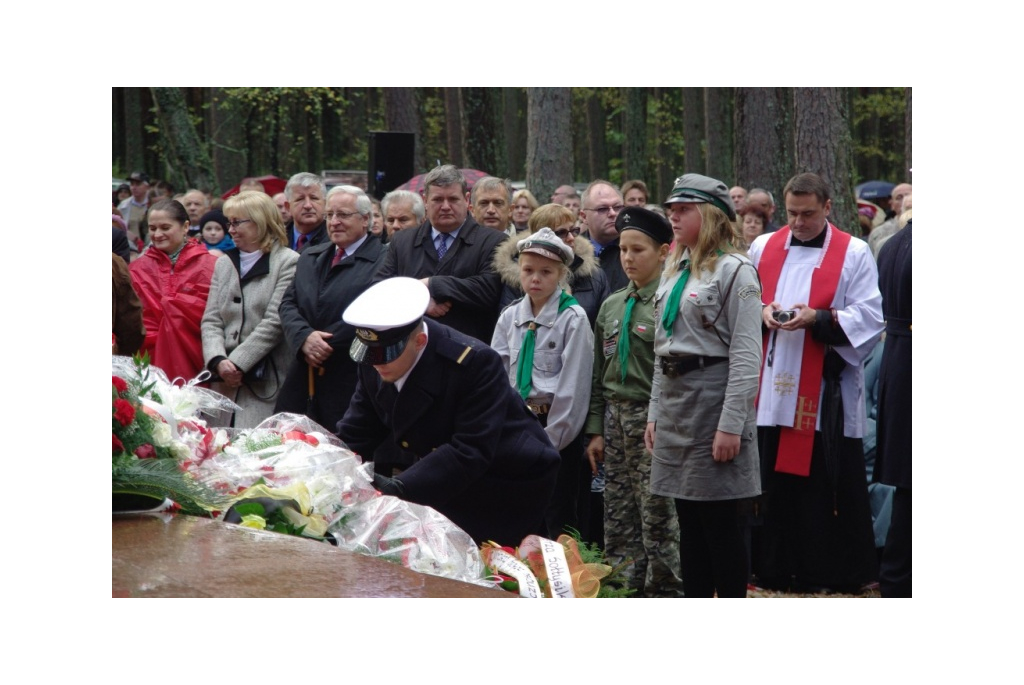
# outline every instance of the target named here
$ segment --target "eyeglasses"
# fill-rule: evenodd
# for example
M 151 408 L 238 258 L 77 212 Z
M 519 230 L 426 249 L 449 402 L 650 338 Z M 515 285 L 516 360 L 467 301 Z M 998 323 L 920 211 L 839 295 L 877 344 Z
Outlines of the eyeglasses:
M 335 212 L 329 212 L 325 213 L 325 219 L 328 221 L 332 221 L 335 219 L 342 220 L 346 220 L 353 216 L 359 215 L 359 212 L 345 212 L 337 211 Z
M 227 222 L 229 227 L 237 229 L 240 225 L 253 221 L 249 219 L 243 219 L 241 220 L 230 220 Z
M 563 229 L 554 231 L 554 233 L 558 238 L 563 240 L 570 234 L 576 237 L 580 235 L 581 229 L 576 227 L 569 229 Z
M 592 211 L 602 216 L 606 215 L 610 212 L 617 214 L 622 211 L 626 207 L 622 204 L 618 204 L 613 206 L 602 206 L 594 208 L 587 209 L 584 211 Z

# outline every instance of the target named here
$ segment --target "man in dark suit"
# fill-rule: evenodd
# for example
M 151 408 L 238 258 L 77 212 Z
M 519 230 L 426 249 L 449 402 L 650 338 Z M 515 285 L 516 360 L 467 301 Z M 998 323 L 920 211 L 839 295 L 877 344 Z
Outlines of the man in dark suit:
M 370 284 L 383 259 L 385 248 L 376 237 L 367 233 L 373 207 L 369 198 L 361 189 L 351 186 L 338 186 L 332 189 L 327 199 L 329 241 L 305 249 L 300 255 L 293 280 L 279 306 L 281 325 L 294 355 L 275 406 L 275 411 L 306 414 L 329 430 L 334 430 L 347 409 L 356 385 L 356 366 L 347 354 L 355 333 L 353 328 L 342 321 L 341 314 Z M 313 379 L 313 399 L 310 401 L 310 374 Z
M 912 220 L 883 246 L 878 257 L 879 282 L 887 333 L 880 369 L 875 480 L 895 486 L 892 507 L 892 517 L 880 566 L 879 583 L 882 597 L 912 597 Z
M 371 456 L 379 445 L 386 442 L 410 456 L 411 465 L 394 478 L 376 475 L 373 483 L 381 492 L 437 509 L 480 543 L 490 540 L 506 545 L 518 545 L 526 535 L 544 533 L 544 512 L 555 487 L 560 458 L 537 419 L 508 382 L 507 374 L 497 353 L 486 344 L 424 317 L 432 296 L 421 282 L 408 278 L 391 278 L 369 288 L 347 308 L 342 318 L 357 330 L 350 354 L 359 363 L 358 384 L 351 404 L 338 426 L 338 435 L 355 453 Z
M 305 249 L 328 241 L 326 223 L 324 219 L 326 186 L 322 178 L 310 172 L 301 172 L 292 176 L 287 183 L 284 191 L 286 198 L 285 206 L 292 216 L 286 227 L 290 247 L 301 254 Z
M 480 226 L 469 214 L 469 195 L 466 182 L 461 172 L 453 165 L 442 165 L 429 172 L 424 181 L 427 221 L 414 230 L 408 229 L 393 235 L 384 263 L 376 278 L 378 282 L 398 275 L 421 280 L 429 288 L 430 300 L 426 313 L 428 317 L 485 342 L 490 342 L 499 312 L 500 279 L 491 262 L 495 248 L 508 237 L 503 233 Z
M 619 239 L 616 227 L 616 219 L 625 206 L 619 188 L 604 180 L 596 180 L 591 182 L 583 193 L 581 210 L 579 216 L 593 246 L 595 256 L 608 279 L 610 291 L 613 292 L 628 286 L 630 282 L 623 269 L 620 258 Z

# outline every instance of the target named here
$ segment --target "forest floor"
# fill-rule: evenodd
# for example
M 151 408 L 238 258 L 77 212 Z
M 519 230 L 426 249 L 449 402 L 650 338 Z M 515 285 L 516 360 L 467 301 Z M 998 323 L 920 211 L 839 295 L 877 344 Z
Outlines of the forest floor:
M 877 584 L 871 584 L 863 593 L 859 594 L 825 593 L 795 593 L 771 590 L 748 585 L 747 598 L 753 598 L 862 598 L 880 598 L 880 594 L 878 589 Z

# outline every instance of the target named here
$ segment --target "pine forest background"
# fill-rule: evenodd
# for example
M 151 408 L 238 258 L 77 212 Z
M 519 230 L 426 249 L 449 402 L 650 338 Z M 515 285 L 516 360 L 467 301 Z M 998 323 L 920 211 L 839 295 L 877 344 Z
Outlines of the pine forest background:
M 853 186 L 868 180 L 910 181 L 912 89 L 908 88 L 290 88 L 112 88 L 112 176 L 121 179 L 137 168 L 182 190 L 193 186 L 220 194 L 246 178 L 270 174 L 285 178 L 299 171 L 368 170 L 370 131 L 416 132 L 415 169 L 421 174 L 441 161 L 524 182 L 543 204 L 557 185 L 603 178 L 618 184 L 633 177 L 646 181 L 654 203 L 665 197 L 678 174 L 700 172 L 733 185 L 768 188 L 775 194 L 779 224 L 785 223 L 781 190 L 790 176 L 806 170 L 821 174 L 833 187 L 833 219 L 840 227 L 858 232 Z

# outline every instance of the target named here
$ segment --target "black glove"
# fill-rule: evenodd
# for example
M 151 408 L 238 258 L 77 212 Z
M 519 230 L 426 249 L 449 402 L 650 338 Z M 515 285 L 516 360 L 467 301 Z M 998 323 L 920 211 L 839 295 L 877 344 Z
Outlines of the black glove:
M 374 487 L 383 494 L 395 496 L 403 499 L 405 494 L 404 486 L 401 481 L 396 478 L 392 478 L 378 474 L 374 474 L 373 483 Z

